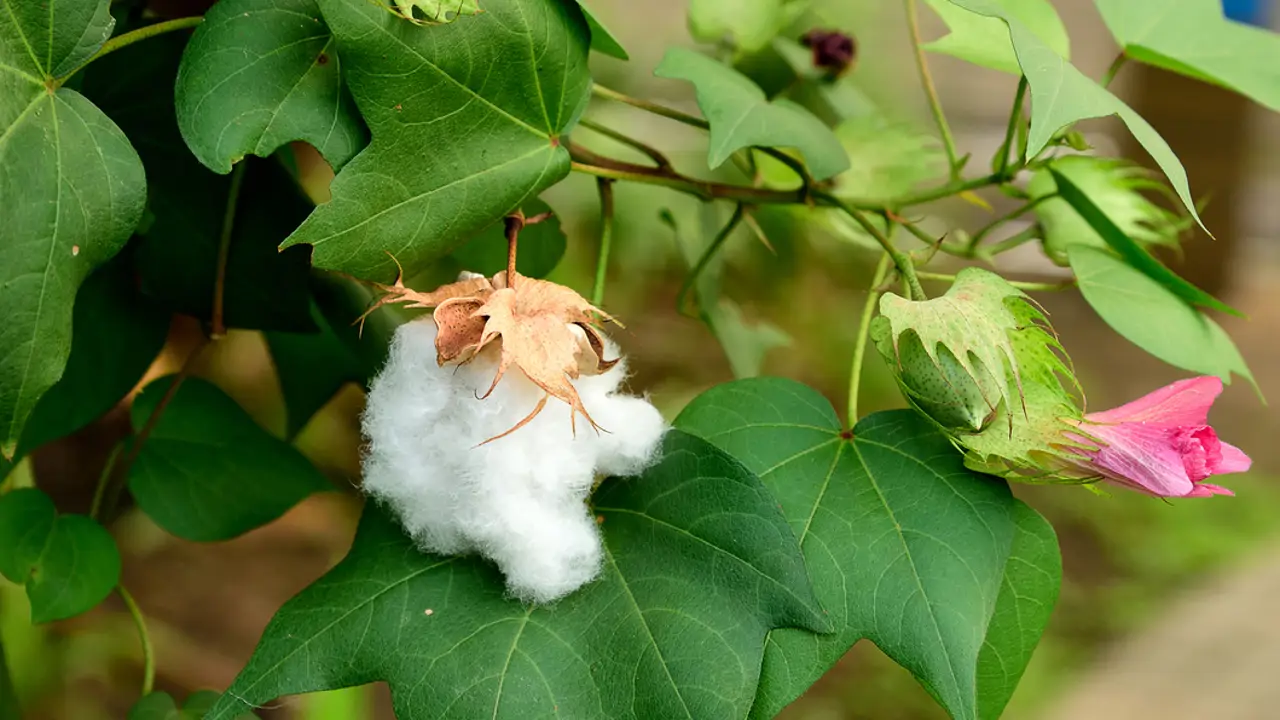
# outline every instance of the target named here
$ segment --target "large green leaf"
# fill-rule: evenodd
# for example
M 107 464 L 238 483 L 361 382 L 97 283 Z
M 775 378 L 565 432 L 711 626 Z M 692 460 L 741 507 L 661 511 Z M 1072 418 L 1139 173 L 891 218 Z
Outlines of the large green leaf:
M 1166 0 L 1156 3 L 1127 0 L 1093 0 L 1107 26 L 1128 57 L 1153 65 L 1223 86 L 1245 95 L 1272 110 L 1280 111 L 1280 64 L 1275 61 L 1280 55 L 1280 37 L 1270 31 L 1229 20 L 1224 17 L 1221 0 Z
M 1155 280 L 1106 251 L 1086 246 L 1068 247 L 1068 257 L 1083 296 L 1105 322 L 1131 342 L 1164 362 L 1194 372 L 1217 376 L 1229 383 L 1233 372 L 1256 384 L 1249 368 L 1226 332 L 1214 321 Z
M 958 7 L 947 0 L 925 0 L 949 27 L 949 34 L 924 46 L 927 50 L 953 56 L 975 64 L 1010 73 L 1022 74 L 1005 25 L 998 19 L 975 14 Z M 1070 43 L 1066 29 L 1050 0 L 992 0 L 1020 22 L 1051 50 L 1064 59 L 1070 57 Z
M 185 539 L 200 541 L 228 540 L 275 519 L 309 494 L 333 488 L 324 476 L 293 446 L 266 433 L 247 413 L 217 387 L 201 379 L 189 378 L 177 389 L 130 469 L 129 488 L 140 508 L 165 530 Z M 132 419 L 135 430 L 143 428 L 172 383 L 172 376 L 155 380 L 144 389 L 132 406 Z
M 107 0 L 66 0 L 43 2 L 0 0 L 0 193 L 4 217 L 0 224 L 0 314 L 6 320 L 0 328 L 0 456 L 12 457 L 26 421 L 42 394 L 59 379 L 70 351 L 73 301 L 78 287 L 91 270 L 109 259 L 122 248 L 141 216 L 146 191 L 142 165 L 123 133 L 97 108 L 77 92 L 57 85 L 58 78 L 92 55 L 109 35 L 112 24 Z
M 34 488 L 24 488 L 0 495 L 0 573 L 10 581 L 25 586 L 30 602 L 33 622 L 40 623 L 68 618 L 87 611 L 103 600 L 117 584 L 122 564 L 113 538 L 103 527 L 87 517 L 79 515 L 59 515 L 48 496 Z
M 178 124 L 191 151 L 208 168 L 225 175 L 237 161 L 249 154 L 267 157 L 289 141 L 302 140 L 314 146 L 334 168 L 340 168 L 366 145 L 368 133 L 341 79 L 341 62 L 315 0 L 223 0 L 212 7 L 188 44 L 177 79 L 175 96 Z
M 793 147 L 801 152 L 813 177 L 822 180 L 849 169 L 849 160 L 838 138 L 823 122 L 799 104 L 783 99 L 770 102 L 761 88 L 743 74 L 704 55 L 685 48 L 670 48 L 654 72 L 656 76 L 688 81 L 694 85 L 698 104 L 710 125 L 709 167 L 719 167 L 736 151 L 749 146 L 776 147 Z
M 955 447 L 914 411 L 894 411 L 868 416 L 847 434 L 827 401 L 815 391 L 791 380 L 759 378 L 719 385 L 695 399 L 678 418 L 675 426 L 706 438 L 754 470 L 775 495 L 799 540 L 818 595 L 836 625 L 836 633 L 820 637 L 793 630 L 774 631 L 769 638 L 753 717 L 770 718 L 809 687 L 858 640 L 868 638 L 914 675 L 955 718 L 987 717 L 978 710 L 1012 688 L 985 684 L 979 658 L 985 641 L 1010 662 L 1009 673 L 1022 671 L 1011 662 L 1024 656 L 1026 641 L 1007 631 L 1004 619 L 991 625 L 1016 540 L 1019 505 L 1002 481 L 966 470 Z M 1046 605 L 1053 602 L 1047 585 L 1018 584 Z
M 39 446 L 75 432 L 111 409 L 140 382 L 165 343 L 170 323 L 169 315 L 139 294 L 127 251 L 94 272 L 83 284 L 78 292 L 73 317 L 73 337 L 71 351 L 63 376 L 40 400 L 29 419 L 18 447 L 18 456 L 25 455 Z
M 1236 315 L 1240 313 L 1179 276 L 1162 264 L 1144 248 L 1120 229 L 1102 209 L 1064 173 L 1050 165 L 1048 169 L 1053 178 L 1059 194 L 1089 225 L 1098 235 L 1130 265 L 1164 286 L 1186 302 L 1196 306 L 1210 308 Z
M 174 33 L 124 48 L 96 61 L 86 72 L 83 91 L 114 119 L 137 146 L 149 176 L 149 219 L 137 248 L 136 261 L 144 292 L 173 310 L 209 321 L 212 313 L 220 247 L 226 237 L 227 249 L 223 305 L 225 326 L 293 331 L 315 330 L 309 315 L 307 280 L 308 253 L 303 247 L 281 253 L 276 246 L 305 219 L 313 207 L 287 172 L 276 160 L 246 159 L 239 178 L 214 174 L 193 158 L 182 139 L 174 113 L 174 83 L 186 39 Z
M 503 596 L 503 582 L 491 565 L 474 559 L 423 555 L 379 506 L 368 504 L 352 549 L 344 561 L 280 610 L 267 628 L 253 658 L 206 720 L 224 720 L 247 704 L 261 704 L 281 695 L 387 680 L 399 720 L 446 717 L 539 718 L 736 718 L 745 715 L 753 701 L 767 632 L 780 626 L 823 630 L 828 624 L 813 595 L 795 539 L 772 497 L 754 474 L 701 439 L 672 430 L 665 439 L 661 459 L 639 478 L 608 480 L 595 495 L 592 509 L 600 518 L 607 553 L 602 578 L 551 606 L 522 605 Z
M 1050 619 L 1062 580 L 1062 560 L 1055 532 L 1050 524 L 1033 509 L 1023 503 L 1015 503 L 1012 513 L 1017 526 L 996 605 L 979 658 L 977 671 L 978 718 L 998 719 L 1012 696 Z
M 1196 221 L 1200 222 L 1190 190 L 1185 170 L 1167 143 L 1149 123 L 1119 99 L 1083 74 L 1043 41 L 1012 12 L 997 0 L 950 0 L 953 4 L 980 15 L 1001 19 L 1006 23 L 1018 62 L 1029 84 L 1031 99 L 1031 123 L 1025 158 L 1031 159 L 1041 151 L 1059 130 L 1080 120 L 1116 115 L 1120 118 L 1168 178 L 1176 193 Z
M 629 56 L 621 44 L 613 35 L 593 14 L 585 0 L 577 0 L 578 5 L 584 16 L 589 28 L 591 36 L 591 49 L 621 60 L 628 60 Z
M 569 173 L 570 159 L 560 140 L 585 107 L 591 87 L 587 64 L 589 31 L 577 6 L 560 0 L 516 0 L 488 5 L 483 13 L 445 25 L 421 26 L 407 22 L 369 0 L 320 0 L 321 10 L 337 41 L 344 63 L 344 76 L 373 135 L 373 142 L 343 169 L 331 185 L 333 200 L 319 207 L 283 245 L 312 244 L 314 265 L 364 278 L 390 281 L 397 271 L 390 252 L 412 274 Z

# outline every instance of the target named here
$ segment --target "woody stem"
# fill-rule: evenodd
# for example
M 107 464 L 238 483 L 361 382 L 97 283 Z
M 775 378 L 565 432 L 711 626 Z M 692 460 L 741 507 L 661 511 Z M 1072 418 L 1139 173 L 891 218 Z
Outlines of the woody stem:
M 513 287 L 516 274 L 518 236 L 524 224 L 523 214 L 518 211 L 514 214 L 509 215 L 504 218 L 506 236 L 508 243 L 507 278 L 507 287 Z

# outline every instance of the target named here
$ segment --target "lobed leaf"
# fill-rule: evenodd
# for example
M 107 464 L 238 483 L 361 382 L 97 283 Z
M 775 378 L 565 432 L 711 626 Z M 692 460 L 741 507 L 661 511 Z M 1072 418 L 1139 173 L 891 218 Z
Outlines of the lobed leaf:
M 1008 631 L 1009 618 L 997 614 L 1003 583 L 1015 582 L 1035 600 L 1052 606 L 1057 584 L 1011 581 L 1011 557 L 1039 564 L 1046 561 L 1019 548 L 1017 524 L 1026 512 L 1002 481 L 967 470 L 948 440 L 912 411 L 876 412 L 845 433 L 831 406 L 816 391 L 788 379 L 758 378 L 720 385 L 700 395 L 677 418 L 675 426 L 705 438 L 756 471 L 775 496 L 799 541 L 819 598 L 835 624 L 836 632 L 821 636 L 793 629 L 776 629 L 769 636 L 752 718 L 771 718 L 814 683 L 859 639 L 868 639 L 914 675 L 954 718 L 994 717 L 979 709 L 1006 700 L 1012 689 L 1003 676 L 992 679 L 980 656 L 998 651 L 1013 674 L 1037 638 Z
M 404 720 L 441 717 L 544 718 L 736 718 L 747 713 L 755 692 L 765 637 L 772 628 L 792 625 L 820 632 L 830 625 L 813 594 L 795 539 L 772 497 L 754 474 L 703 440 L 672 430 L 665 439 L 661 459 L 640 478 L 609 479 L 595 495 L 593 506 L 600 519 L 607 554 L 602 578 L 551 606 L 525 606 L 503 597 L 502 579 L 491 565 L 472 558 L 441 558 L 420 553 L 382 508 L 368 503 L 350 553 L 336 568 L 285 605 L 270 623 L 252 659 L 206 719 L 224 720 L 248 704 L 262 704 L 280 695 L 388 681 L 396 716 Z
M 956 57 L 971 63 L 1013 74 L 1022 74 L 1007 28 L 999 19 L 963 9 L 947 0 L 925 0 L 950 29 L 949 34 L 922 47 L 927 50 Z M 1065 27 L 1050 0 L 992 0 L 1023 25 L 1046 46 L 1062 58 L 1070 59 L 1070 41 Z
M 576 0 L 589 28 L 591 40 L 591 49 L 614 58 L 622 60 L 629 60 L 629 55 L 616 38 L 595 16 L 590 9 L 586 0 Z

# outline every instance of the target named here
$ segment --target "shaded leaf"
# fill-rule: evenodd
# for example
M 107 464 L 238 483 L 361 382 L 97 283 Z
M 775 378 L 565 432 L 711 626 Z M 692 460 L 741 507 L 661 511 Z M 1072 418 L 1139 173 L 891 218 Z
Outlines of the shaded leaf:
M 297 435 L 313 416 L 348 382 L 362 382 L 362 376 L 357 358 L 330 326 L 318 307 L 313 307 L 312 316 L 320 331 L 313 333 L 268 332 L 264 334 L 276 369 L 286 409 L 286 437 L 291 438 Z
M 342 64 L 315 0 L 222 0 L 212 6 L 184 51 L 174 93 L 177 121 L 187 145 L 199 161 L 215 172 L 225 174 L 246 154 L 267 157 L 289 141 L 300 140 L 312 144 L 336 170 L 340 168 L 367 144 L 368 133 L 341 79 Z
M 1280 36 L 1268 30 L 1226 19 L 1221 0 L 1166 0 L 1160 3 L 1136 3 L 1129 0 L 1093 0 L 1108 28 L 1127 56 L 1142 62 L 1222 86 L 1245 95 L 1274 111 L 1280 111 L 1280 80 L 1275 59 L 1280 56 Z
M 170 322 L 169 315 L 139 294 L 132 270 L 132 261 L 126 251 L 91 274 L 79 289 L 73 316 L 73 331 L 71 351 L 62 377 L 40 400 L 30 417 L 18 447 L 18 456 L 23 456 L 40 446 L 73 433 L 115 407 L 141 380 L 165 344 Z
M 979 656 L 978 669 L 978 718 L 998 719 L 1015 690 L 1048 623 L 1058 596 L 1062 577 L 1062 561 L 1056 535 L 1051 525 L 1032 508 L 1018 501 L 1012 508 L 1016 529 L 995 609 Z
M 450 252 L 465 240 L 569 173 L 570 160 L 558 137 L 576 121 L 590 95 L 590 78 L 587 67 L 589 32 L 578 8 L 560 0 L 518 0 L 493 4 L 464 22 L 428 27 L 407 23 L 368 0 L 321 0 L 320 7 L 344 57 L 344 76 L 373 135 L 373 143 L 342 169 L 331 186 L 333 200 L 319 207 L 283 245 L 310 244 L 315 267 L 346 272 L 360 278 L 391 281 L 396 271 L 393 254 L 410 274 Z
M 960 8 L 946 0 L 925 0 L 949 27 L 949 35 L 923 46 L 926 50 L 953 56 L 971 63 L 1014 74 L 1022 74 L 1005 24 L 993 17 L 985 17 Z M 1057 55 L 1065 59 L 1070 58 L 1070 44 L 1066 29 L 1050 0 L 992 0 L 1015 18 Z
M 164 692 L 153 692 L 143 697 L 130 709 L 127 720 L 201 720 L 219 697 L 219 693 L 208 691 L 201 691 L 190 694 L 181 709 L 169 694 Z M 235 717 L 235 720 L 248 720 L 256 717 L 253 713 L 246 712 Z
M 753 469 L 776 496 L 801 545 L 817 594 L 836 626 L 835 634 L 818 636 L 792 629 L 776 630 L 768 638 L 759 692 L 751 717 L 770 718 L 806 690 L 857 641 L 866 638 L 913 673 L 954 718 L 979 718 L 979 700 L 996 692 L 979 686 L 979 656 L 1015 540 L 1017 503 L 1002 481 L 968 471 L 947 439 L 911 410 L 883 412 L 862 419 L 848 435 L 830 406 L 816 391 L 791 380 L 760 378 L 719 385 L 698 397 L 680 414 L 675 426 L 708 439 Z M 987 637 L 1008 658 L 1015 654 L 1002 635 Z
M 1031 105 L 1031 121 L 1026 153 L 1028 161 L 1038 155 L 1059 130 L 1080 120 L 1117 115 L 1165 174 L 1179 198 L 1196 221 L 1200 221 L 1190 190 L 1185 170 L 1167 143 L 1148 122 L 1111 93 L 1084 75 L 1032 32 L 1012 13 L 996 0 L 950 0 L 953 4 L 983 16 L 999 18 L 1006 23 L 1017 58 L 1030 87 Z
M 769 102 L 762 89 L 744 75 L 701 54 L 684 48 L 670 48 L 654 72 L 659 77 L 684 80 L 694 84 L 699 106 L 710 124 L 709 166 L 716 169 L 736 151 L 749 146 L 776 147 L 794 147 L 801 152 L 813 177 L 820 180 L 834 176 L 850 167 L 849 159 L 835 134 L 815 116 L 800 105 L 784 99 Z
M 503 581 L 491 564 L 468 558 L 440 558 L 420 553 L 381 507 L 368 503 L 352 549 L 344 562 L 288 603 L 273 618 L 251 660 L 206 720 L 224 720 L 247 703 L 260 704 L 279 696 L 385 680 L 390 684 L 396 716 L 404 720 L 439 717 L 548 718 L 733 718 L 745 715 L 755 692 L 764 640 L 770 628 L 789 625 L 821 630 L 828 624 L 812 593 L 795 539 L 770 495 L 753 474 L 706 442 L 674 430 L 665 438 L 662 458 L 639 478 L 607 480 L 593 498 L 607 550 L 603 577 L 551 606 L 526 606 L 503 598 Z
M 1241 354 L 1224 330 L 1213 320 L 1187 303 L 1166 287 L 1108 252 L 1086 246 L 1075 246 L 1068 249 L 1069 261 L 1083 296 L 1103 320 L 1126 339 L 1164 362 L 1197 373 L 1217 376 L 1229 383 L 1233 372 L 1257 385 Z
M 173 396 L 130 469 L 128 486 L 139 507 L 164 529 L 181 538 L 198 541 L 228 540 L 273 520 L 311 493 L 333 488 L 324 476 L 294 447 L 268 434 L 239 406 L 214 385 L 198 378 L 187 378 Z M 145 425 L 173 381 L 172 376 L 155 380 L 146 387 L 132 405 L 132 421 L 136 432 Z
M 517 257 L 517 272 L 527 277 L 544 278 L 554 270 L 565 253 L 567 241 L 558 216 L 553 213 L 550 218 L 524 228 L 519 235 L 519 251 Z M 461 269 L 487 276 L 492 276 L 507 269 L 508 245 L 502 220 L 498 220 L 454 251 L 453 256 Z M 553 211 L 544 201 L 535 198 L 521 204 L 521 209 L 526 218 Z
M 93 608 L 109 594 L 119 580 L 121 560 L 113 538 L 103 527 L 87 517 L 79 515 L 60 515 L 47 495 L 33 488 L 23 488 L 0 495 L 0 573 L 12 582 L 26 587 L 31 606 L 32 622 L 41 623 L 73 617 Z
M 0 204 L 6 214 L 0 225 L 0 315 L 7 319 L 0 329 L 0 455 L 12 458 L 24 426 L 37 401 L 61 376 L 71 345 L 73 300 L 84 277 L 121 250 L 142 214 L 146 188 L 142 165 L 123 133 L 95 106 L 74 90 L 52 84 L 61 73 L 67 73 L 99 48 L 113 25 L 106 0 L 62 0 L 56 3 L 6 2 L 7 13 L 0 14 Z
M 138 146 L 149 180 L 149 224 L 142 230 L 135 257 L 144 292 L 173 310 L 210 321 L 220 246 L 225 232 L 229 233 L 224 301 L 224 322 L 229 327 L 294 331 L 314 330 L 308 310 L 307 275 L 308 253 L 302 248 L 280 253 L 276 246 L 305 219 L 313 207 L 279 161 L 247 158 L 239 179 L 212 173 L 193 158 L 182 139 L 174 114 L 174 80 L 186 40 L 177 32 L 123 48 L 94 63 L 86 72 L 84 92 L 115 120 Z M 228 209 L 234 191 L 236 203 L 228 225 Z
M 595 16 L 591 11 L 586 0 L 576 0 L 589 27 L 591 38 L 591 49 L 621 60 L 629 60 L 628 54 L 617 39 L 611 33 Z
M 1188 282 L 1166 267 L 1140 245 L 1121 230 L 1074 182 L 1058 169 L 1050 166 L 1049 171 L 1055 181 L 1059 195 L 1081 216 L 1098 235 L 1130 265 L 1167 288 L 1184 301 L 1192 305 L 1210 308 L 1237 315 L 1241 313 Z
M 385 305 L 364 316 L 377 299 L 372 288 L 349 278 L 327 273 L 314 273 L 312 283 L 315 299 L 331 329 L 354 356 L 360 382 L 366 387 L 386 363 L 391 340 L 397 327 L 410 318 L 401 308 Z

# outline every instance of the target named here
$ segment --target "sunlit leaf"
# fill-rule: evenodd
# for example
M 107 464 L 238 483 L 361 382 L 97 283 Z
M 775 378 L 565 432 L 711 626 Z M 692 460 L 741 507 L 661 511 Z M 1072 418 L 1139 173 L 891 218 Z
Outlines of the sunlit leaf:
M 702 42 L 717 43 L 728 41 L 741 53 L 754 53 L 769 45 L 772 39 L 793 22 L 808 4 L 807 0 L 739 0 L 731 3 L 720 0 L 689 0 L 688 23 L 691 36 Z
M 584 16 L 589 28 L 591 36 L 591 49 L 606 55 L 622 60 L 629 60 L 629 55 L 616 38 L 595 16 L 590 9 L 586 0 L 576 0 Z
M 1009 37 L 1008 29 L 1001 21 L 993 17 L 985 17 L 960 8 L 946 0 L 925 0 L 928 4 L 943 20 L 950 30 L 949 34 L 924 46 L 927 50 L 953 56 L 969 62 L 1005 72 L 1018 74 L 1022 72 Z M 991 0 L 999 5 L 1020 22 L 1051 50 L 1064 59 L 1070 58 L 1070 44 L 1066 29 L 1050 0 Z

